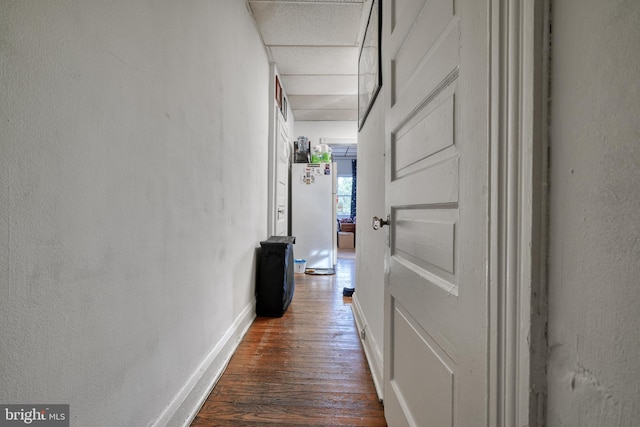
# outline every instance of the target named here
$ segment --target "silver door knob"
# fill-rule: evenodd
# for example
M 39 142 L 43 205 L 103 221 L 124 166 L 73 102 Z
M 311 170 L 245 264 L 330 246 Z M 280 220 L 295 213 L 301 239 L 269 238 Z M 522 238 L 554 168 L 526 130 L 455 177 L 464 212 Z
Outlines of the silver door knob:
M 389 225 L 389 217 L 388 215 L 386 220 L 384 220 L 376 216 L 374 216 L 372 222 L 372 227 L 375 231 L 381 228 L 385 225 Z

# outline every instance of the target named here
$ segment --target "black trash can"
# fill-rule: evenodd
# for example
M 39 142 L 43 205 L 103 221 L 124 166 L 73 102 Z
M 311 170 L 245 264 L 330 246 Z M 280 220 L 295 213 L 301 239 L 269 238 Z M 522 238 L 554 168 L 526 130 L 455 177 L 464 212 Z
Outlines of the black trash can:
M 282 317 L 286 311 L 293 297 L 295 285 L 294 280 L 294 271 L 293 246 L 296 237 L 288 236 L 271 236 L 268 240 L 260 242 L 261 250 L 256 293 L 256 312 L 257 316 L 274 317 Z

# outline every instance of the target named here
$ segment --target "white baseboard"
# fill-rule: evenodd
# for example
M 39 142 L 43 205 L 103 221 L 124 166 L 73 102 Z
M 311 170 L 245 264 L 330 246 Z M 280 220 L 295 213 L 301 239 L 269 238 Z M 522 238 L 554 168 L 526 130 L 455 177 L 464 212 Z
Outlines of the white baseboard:
M 154 427 L 188 427 L 195 417 L 226 368 L 231 357 L 254 320 L 256 303 L 254 299 L 240 314 L 221 339 L 205 358 L 170 404 L 161 415 L 153 424 Z
M 372 375 L 378 398 L 382 403 L 383 399 L 383 359 L 381 351 L 372 334 L 368 334 L 366 330 L 368 323 L 363 313 L 357 298 L 357 293 L 354 293 L 352 300 L 352 310 L 357 327 L 359 335 Z M 363 329 L 365 331 L 364 340 L 362 333 Z

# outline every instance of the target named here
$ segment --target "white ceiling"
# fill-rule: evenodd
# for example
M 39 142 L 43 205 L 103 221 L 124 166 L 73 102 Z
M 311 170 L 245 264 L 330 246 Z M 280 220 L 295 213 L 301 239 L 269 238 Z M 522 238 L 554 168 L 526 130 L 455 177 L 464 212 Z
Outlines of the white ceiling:
M 359 36 L 364 23 L 363 10 L 364 0 L 248 0 L 250 10 L 253 15 L 271 61 L 275 62 L 280 74 L 283 88 L 288 97 L 288 102 L 292 109 L 295 120 L 324 121 L 357 121 L 357 71 Z
M 336 144 L 331 146 L 331 151 L 333 161 L 345 158 L 357 158 L 357 144 Z

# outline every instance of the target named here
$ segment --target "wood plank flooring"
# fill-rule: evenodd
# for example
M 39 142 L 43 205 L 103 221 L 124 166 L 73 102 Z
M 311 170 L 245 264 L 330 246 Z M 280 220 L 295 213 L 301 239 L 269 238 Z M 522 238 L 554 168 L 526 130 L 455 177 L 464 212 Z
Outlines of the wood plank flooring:
M 295 290 L 293 300 L 286 314 L 281 318 L 257 318 L 242 341 L 224 373 L 191 425 L 196 426 L 368 426 L 386 426 L 382 404 L 378 401 L 371 375 L 358 336 L 350 305 L 351 298 L 342 297 L 342 287 L 351 287 L 354 282 L 355 261 L 352 256 L 342 254 L 336 267 L 336 275 L 328 276 L 295 275 Z

